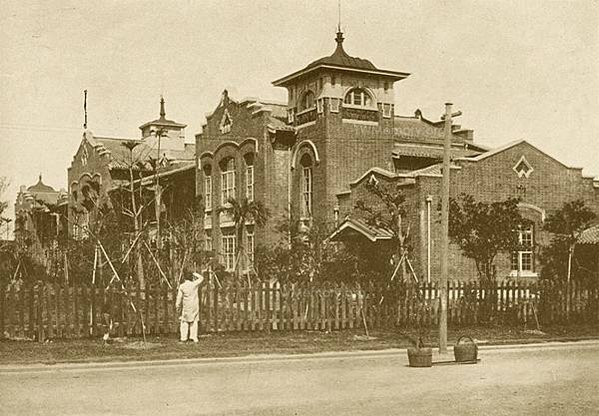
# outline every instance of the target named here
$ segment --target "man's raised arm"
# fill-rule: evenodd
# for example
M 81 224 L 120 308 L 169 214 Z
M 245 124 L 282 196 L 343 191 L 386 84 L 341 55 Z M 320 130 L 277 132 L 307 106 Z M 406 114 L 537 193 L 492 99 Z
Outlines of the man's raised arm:
M 203 282 L 205 278 L 204 278 L 203 274 L 202 274 L 195 272 L 193 273 L 194 279 L 194 283 L 197 287 L 198 286 Z

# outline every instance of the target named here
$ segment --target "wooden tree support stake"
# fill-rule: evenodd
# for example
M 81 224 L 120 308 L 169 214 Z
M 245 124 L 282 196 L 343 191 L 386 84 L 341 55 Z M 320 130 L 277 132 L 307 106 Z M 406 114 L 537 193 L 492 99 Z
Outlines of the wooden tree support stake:
M 157 267 L 162 277 L 169 287 L 171 289 L 172 289 L 172 285 L 171 285 L 157 260 L 149 247 L 145 241 L 143 243 L 150 255 Z

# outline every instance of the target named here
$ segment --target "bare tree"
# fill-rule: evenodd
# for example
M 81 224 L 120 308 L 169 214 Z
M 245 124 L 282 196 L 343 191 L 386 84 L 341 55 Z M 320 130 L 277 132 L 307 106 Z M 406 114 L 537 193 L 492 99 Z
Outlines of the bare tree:
M 11 220 L 5 216 L 5 212 L 8 207 L 8 201 L 3 200 L 4 194 L 7 190 L 10 184 L 9 179 L 3 176 L 0 176 L 0 233 L 2 230 L 2 226 L 6 226 L 8 231 L 9 224 Z
M 142 215 L 144 210 L 149 204 L 144 204 L 143 195 L 143 187 L 141 181 L 143 177 L 142 171 L 144 167 L 143 160 L 143 155 L 134 156 L 134 151 L 137 146 L 141 144 L 140 142 L 128 141 L 121 144 L 130 151 L 130 159 L 127 164 L 127 168 L 129 175 L 129 181 L 126 188 L 121 188 L 129 193 L 129 207 L 123 205 L 121 213 L 130 218 L 133 226 L 133 236 L 130 240 L 131 245 L 130 249 L 135 259 L 136 267 L 135 267 L 137 279 L 141 287 L 145 287 L 146 281 L 144 272 L 142 250 L 139 241 L 144 228 Z M 138 190 L 134 185 L 138 179 Z M 134 176 L 137 171 L 137 178 Z
M 355 208 L 366 214 L 366 222 L 370 225 L 390 232 L 393 236 L 393 240 L 396 244 L 395 257 L 395 265 L 401 265 L 401 279 L 405 278 L 407 274 L 406 264 L 408 264 L 408 254 L 407 241 L 410 235 L 410 226 L 405 219 L 406 213 L 404 207 L 405 197 L 398 186 L 393 186 L 389 184 L 382 184 L 373 176 L 366 182 L 365 186 L 370 195 L 374 196 L 377 203 L 369 203 L 362 199 L 356 202 Z M 382 202 L 382 210 L 380 207 Z

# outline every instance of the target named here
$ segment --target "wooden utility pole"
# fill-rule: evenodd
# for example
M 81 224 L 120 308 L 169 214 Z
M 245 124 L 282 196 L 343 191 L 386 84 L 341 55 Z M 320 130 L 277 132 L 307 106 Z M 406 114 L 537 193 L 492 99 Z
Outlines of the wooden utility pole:
M 441 273 L 439 285 L 440 314 L 439 325 L 439 354 L 447 354 L 447 315 L 448 295 L 447 291 L 448 279 L 448 262 L 449 240 L 449 213 L 450 167 L 450 159 L 452 132 L 452 117 L 462 115 L 459 112 L 452 114 L 452 103 L 445 103 L 444 128 L 444 141 L 443 172 L 441 199 Z

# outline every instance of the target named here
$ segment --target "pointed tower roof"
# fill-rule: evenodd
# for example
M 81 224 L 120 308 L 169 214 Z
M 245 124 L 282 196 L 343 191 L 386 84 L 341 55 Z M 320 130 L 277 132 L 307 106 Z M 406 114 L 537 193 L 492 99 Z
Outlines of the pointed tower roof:
M 350 68 L 373 70 L 377 70 L 374 64 L 369 60 L 351 56 L 346 53 L 343 47 L 343 40 L 344 42 L 343 32 L 338 28 L 335 40 L 337 44 L 336 48 L 333 54 L 329 56 L 321 58 L 309 64 L 306 69 L 319 66 L 320 65 L 333 65 Z
M 311 63 L 303 69 L 273 82 L 274 86 L 285 86 L 291 81 L 295 79 L 320 68 L 325 68 L 334 69 L 351 72 L 364 73 L 386 77 L 394 81 L 405 79 L 411 74 L 408 73 L 378 69 L 371 61 L 357 57 L 353 57 L 346 53 L 343 47 L 344 36 L 339 26 L 335 40 L 337 44 L 335 51 L 330 55 L 319 59 Z
M 32 193 L 55 193 L 56 191 L 54 188 L 50 186 L 43 183 L 41 174 L 40 172 L 38 182 L 34 185 L 28 187 L 27 190 Z
M 153 125 L 161 127 L 167 127 L 184 128 L 187 126 L 184 124 L 178 123 L 172 120 L 166 119 L 165 106 L 165 100 L 161 95 L 160 104 L 160 116 L 158 119 L 145 123 L 139 127 L 142 130 L 149 126 Z

